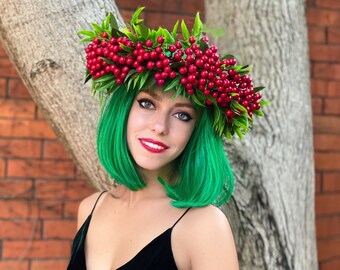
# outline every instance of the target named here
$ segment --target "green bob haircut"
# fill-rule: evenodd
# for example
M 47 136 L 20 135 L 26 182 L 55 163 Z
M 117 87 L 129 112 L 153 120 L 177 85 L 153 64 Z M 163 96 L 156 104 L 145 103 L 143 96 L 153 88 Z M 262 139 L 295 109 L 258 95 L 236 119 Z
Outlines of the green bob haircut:
M 159 177 L 159 181 L 164 187 L 168 197 L 172 200 L 171 204 L 175 207 L 181 208 L 188 207 L 201 207 L 211 204 L 220 205 L 226 202 L 230 198 L 234 188 L 234 178 L 232 172 L 222 145 L 222 138 L 217 135 L 213 128 L 213 112 L 208 108 L 202 108 L 202 113 L 188 142 L 184 150 L 181 154 L 174 162 L 177 177 L 176 181 L 166 181 Z M 141 175 L 137 172 L 135 163 L 129 151 L 126 137 L 127 123 L 131 107 L 137 92 L 134 90 L 127 91 L 122 87 L 112 93 L 108 99 L 106 100 L 102 109 L 97 132 L 97 149 L 99 158 L 101 163 L 111 178 L 133 191 L 143 189 L 146 185 Z

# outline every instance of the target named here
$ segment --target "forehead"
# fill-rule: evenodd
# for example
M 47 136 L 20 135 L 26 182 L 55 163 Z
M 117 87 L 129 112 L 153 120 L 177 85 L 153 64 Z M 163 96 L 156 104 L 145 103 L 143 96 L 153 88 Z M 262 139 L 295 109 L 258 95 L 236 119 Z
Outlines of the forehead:
M 166 92 L 162 91 L 164 90 L 160 88 L 156 88 L 152 89 L 142 90 L 141 93 L 145 93 L 149 95 L 155 99 L 159 101 L 166 100 L 176 103 L 178 102 L 188 104 L 192 104 L 192 102 L 187 98 L 180 95 L 175 98 L 174 99 L 175 93 L 175 91 L 174 90 L 170 90 Z

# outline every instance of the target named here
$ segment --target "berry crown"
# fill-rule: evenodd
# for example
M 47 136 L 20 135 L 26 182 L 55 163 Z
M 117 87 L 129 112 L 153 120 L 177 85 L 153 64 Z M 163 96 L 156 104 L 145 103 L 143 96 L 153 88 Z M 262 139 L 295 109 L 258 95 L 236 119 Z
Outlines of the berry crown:
M 110 13 L 100 25 L 92 23 L 93 30 L 82 30 L 77 33 L 86 36 L 81 42 L 91 42 L 86 48 L 86 82 L 92 78 L 92 95 L 98 93 L 101 106 L 103 98 L 120 89 L 127 91 L 133 89 L 147 89 L 158 85 L 165 91 L 175 90 L 175 96 L 181 95 L 187 97 L 196 104 L 209 110 L 213 110 L 214 118 L 214 128 L 218 135 L 231 139 L 235 133 L 242 139 L 243 135 L 247 133 L 253 123 L 253 115 L 263 116 L 262 107 L 270 102 L 260 101 L 262 97 L 260 92 L 264 87 L 254 87 L 252 80 L 248 75 L 251 69 L 250 65 L 238 65 L 235 57 L 230 54 L 220 57 L 217 46 L 209 45 L 209 40 L 203 33 L 203 25 L 197 12 L 191 34 L 182 19 L 181 26 L 182 38 L 179 40 L 177 33 L 179 22 L 174 25 L 172 32 L 160 27 L 156 30 L 151 29 L 144 25 L 138 16 L 145 7 L 140 7 L 135 12 L 127 28 L 119 28 L 114 15 Z

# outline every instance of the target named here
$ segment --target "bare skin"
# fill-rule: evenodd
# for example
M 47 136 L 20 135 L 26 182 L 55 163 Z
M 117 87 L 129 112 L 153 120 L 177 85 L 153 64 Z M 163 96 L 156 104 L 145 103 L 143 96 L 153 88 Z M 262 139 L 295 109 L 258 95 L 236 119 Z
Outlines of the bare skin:
M 157 175 L 166 175 L 170 167 L 171 161 L 175 159 L 185 146 L 192 132 L 195 122 L 195 112 L 186 105 L 179 109 L 174 104 L 180 100 L 170 100 L 169 95 L 159 93 L 160 100 L 154 99 L 143 92 L 141 97 L 150 99 L 152 105 L 146 103 L 148 110 L 135 102 L 130 113 L 134 118 L 133 127 L 128 125 L 129 147 L 137 163 L 138 171 L 145 176 L 147 187 L 141 190 L 132 191 L 123 186 L 119 186 L 106 193 L 100 198 L 93 214 L 87 235 L 85 245 L 86 264 L 88 270 L 111 270 L 116 269 L 128 262 L 152 240 L 172 226 L 186 210 L 173 207 L 162 186 L 157 179 Z M 192 208 L 173 229 L 171 239 L 172 250 L 177 267 L 181 270 L 205 270 L 209 269 L 220 270 L 224 269 L 233 270 L 239 269 L 233 236 L 227 219 L 219 209 L 211 205 L 200 208 Z M 160 162 L 155 156 L 144 151 L 135 138 L 150 137 L 168 145 L 170 150 L 164 152 Z M 79 208 L 78 217 L 78 230 L 89 214 L 100 193 L 97 192 L 82 201 Z M 193 121 L 185 121 L 185 114 L 189 115 Z

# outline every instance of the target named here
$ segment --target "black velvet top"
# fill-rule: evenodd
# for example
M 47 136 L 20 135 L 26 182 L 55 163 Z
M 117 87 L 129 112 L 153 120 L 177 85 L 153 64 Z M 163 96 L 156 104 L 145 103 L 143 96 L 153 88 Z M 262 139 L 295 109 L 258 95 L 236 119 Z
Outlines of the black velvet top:
M 129 261 L 116 270 L 176 270 L 178 269 L 175 263 L 171 247 L 171 234 L 174 227 L 183 216 L 187 213 L 190 208 L 188 208 L 180 218 L 176 221 L 174 225 L 155 238 L 140 251 Z M 105 191 L 99 195 L 99 196 L 91 212 L 77 233 L 73 241 L 71 258 L 67 270 L 86 270 L 86 264 L 84 248 L 86 236 L 93 212 L 100 197 Z

